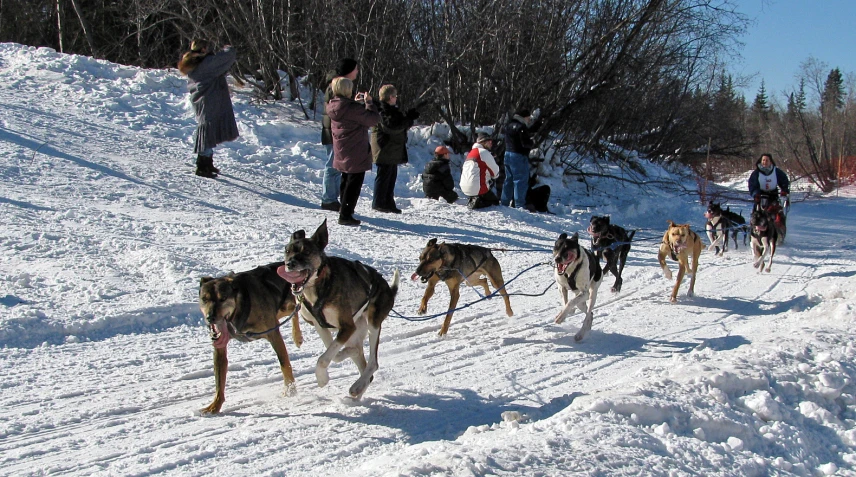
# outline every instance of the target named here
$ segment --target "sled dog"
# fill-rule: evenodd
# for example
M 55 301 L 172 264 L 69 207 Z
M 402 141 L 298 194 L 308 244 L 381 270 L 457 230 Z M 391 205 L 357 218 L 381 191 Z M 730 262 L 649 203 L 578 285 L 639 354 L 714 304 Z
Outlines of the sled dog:
M 770 272 L 774 254 L 775 254 L 778 240 L 778 231 L 772 216 L 762 209 L 758 209 L 750 216 L 751 238 L 751 243 L 754 259 L 753 266 L 759 269 L 759 272 Z M 764 263 L 767 256 L 770 256 L 765 269 Z
M 277 270 L 284 262 L 277 262 L 248 271 L 216 278 L 204 277 L 200 280 L 199 307 L 208 324 L 214 350 L 213 362 L 216 390 L 213 402 L 200 411 L 207 414 L 217 414 L 225 401 L 225 387 L 227 371 L 227 346 L 230 339 L 246 342 L 262 338 L 267 339 L 276 353 L 282 373 L 287 396 L 296 392 L 295 382 L 288 354 L 279 327 L 279 319 L 291 315 L 293 342 L 300 348 L 303 339 L 295 310 L 295 301 L 290 288 L 277 274 Z
M 285 265 L 278 270 L 281 277 L 292 284 L 292 291 L 301 302 L 299 313 L 304 319 L 312 324 L 326 347 L 326 351 L 317 360 L 315 371 L 318 387 L 324 387 L 329 381 L 328 368 L 330 364 L 350 357 L 359 369 L 360 376 L 349 389 L 350 396 L 358 400 L 372 381 L 378 366 L 378 347 L 382 323 L 393 307 L 399 284 L 399 273 L 396 269 L 391 285 L 375 269 L 359 262 L 325 255 L 324 250 L 328 242 L 326 219 L 317 229 L 311 237 L 307 237 L 303 229 L 293 233 L 285 250 Z M 363 349 L 367 335 L 369 344 L 369 356 L 367 362 Z M 335 340 L 330 332 L 337 329 Z
M 691 229 L 689 224 L 678 225 L 668 220 L 669 227 L 665 233 L 659 249 L 658 260 L 667 279 L 672 279 L 672 273 L 665 261 L 667 256 L 679 263 L 677 278 L 670 298 L 670 302 L 676 302 L 679 288 L 685 274 L 690 271 L 689 259 L 691 253 L 692 259 L 691 279 L 687 296 L 691 297 L 694 293 L 694 289 L 702 246 L 701 238 Z
M 590 225 L 588 231 L 591 236 L 592 249 L 598 259 L 604 258 L 606 262 L 603 268 L 602 273 L 611 272 L 615 279 L 611 292 L 619 292 L 623 283 L 622 274 L 631 245 L 632 239 L 635 234 L 635 230 L 628 233 L 624 228 L 610 223 L 610 216 L 593 216 L 590 220 Z
M 553 256 L 555 267 L 554 275 L 561 298 L 563 307 L 554 320 L 556 324 L 560 324 L 577 308 L 585 314 L 583 325 L 573 339 L 578 342 L 585 338 L 592 326 L 594 308 L 598 289 L 604 276 L 598 260 L 594 253 L 580 246 L 577 232 L 569 239 L 566 233 L 562 233 L 558 238 L 553 247 Z M 569 291 L 574 291 L 573 299 L 568 299 Z
M 414 281 L 420 278 L 423 283 L 427 282 L 427 287 L 417 313 L 421 315 L 427 312 L 428 302 L 434 293 L 436 284 L 442 280 L 447 286 L 450 293 L 450 301 L 447 314 L 438 335 L 443 337 L 448 331 L 453 313 L 460 296 L 460 285 L 465 282 L 473 286 L 478 285 L 482 287 L 486 296 L 490 295 L 487 280 L 498 290 L 505 303 L 506 315 L 510 317 L 513 313 L 505 286 L 500 265 L 489 249 L 480 246 L 451 243 L 437 243 L 437 238 L 431 238 L 421 253 L 417 269 L 411 277 Z

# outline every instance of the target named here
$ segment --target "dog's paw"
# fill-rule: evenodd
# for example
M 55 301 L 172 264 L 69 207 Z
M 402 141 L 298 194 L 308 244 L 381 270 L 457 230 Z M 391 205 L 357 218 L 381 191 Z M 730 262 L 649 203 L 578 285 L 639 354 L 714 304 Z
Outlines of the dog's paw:
M 208 406 L 199 410 L 202 415 L 207 415 L 218 414 L 220 411 L 222 404 L 223 403 L 213 402 Z
M 427 310 L 427 307 L 425 306 L 420 306 L 417 312 L 418 315 L 422 315 L 426 314 Z
M 292 397 L 296 395 L 297 395 L 297 388 L 296 383 L 291 382 L 293 383 L 289 383 L 285 384 L 284 390 L 283 392 L 283 396 L 288 397 Z
M 664 269 L 664 275 L 667 279 L 671 280 L 673 277 L 672 273 L 670 269 Z
M 328 384 L 329 380 L 329 376 L 326 368 L 320 366 L 316 366 L 315 373 L 317 382 L 319 387 L 324 387 Z
M 359 379 L 358 381 L 353 384 L 349 390 L 349 396 L 355 400 L 359 400 L 367 388 L 367 384 L 363 384 L 363 380 Z

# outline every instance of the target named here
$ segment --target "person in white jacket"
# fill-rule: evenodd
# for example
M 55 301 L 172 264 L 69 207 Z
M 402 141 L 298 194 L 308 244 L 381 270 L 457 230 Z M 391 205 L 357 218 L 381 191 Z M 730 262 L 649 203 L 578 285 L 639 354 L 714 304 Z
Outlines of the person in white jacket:
M 499 200 L 492 190 L 492 184 L 499 172 L 499 168 L 493 156 L 489 150 L 493 146 L 493 141 L 486 133 L 480 132 L 477 137 L 477 141 L 467 156 L 462 169 L 460 185 L 462 192 L 469 197 L 468 208 L 477 209 L 495 205 L 499 205 Z

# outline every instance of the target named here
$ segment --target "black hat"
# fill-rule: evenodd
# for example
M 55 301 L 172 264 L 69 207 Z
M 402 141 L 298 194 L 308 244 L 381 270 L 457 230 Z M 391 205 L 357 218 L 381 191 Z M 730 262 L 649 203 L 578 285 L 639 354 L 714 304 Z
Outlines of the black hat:
M 491 141 L 493 140 L 490 135 L 484 132 L 478 132 L 476 142 L 481 144 L 489 140 Z
M 356 60 L 349 58 L 340 59 L 336 67 L 336 74 L 339 76 L 345 76 L 352 72 L 357 68 L 358 64 Z
M 525 108 L 521 108 L 517 110 L 515 114 L 523 118 L 529 117 L 531 114 L 529 109 Z

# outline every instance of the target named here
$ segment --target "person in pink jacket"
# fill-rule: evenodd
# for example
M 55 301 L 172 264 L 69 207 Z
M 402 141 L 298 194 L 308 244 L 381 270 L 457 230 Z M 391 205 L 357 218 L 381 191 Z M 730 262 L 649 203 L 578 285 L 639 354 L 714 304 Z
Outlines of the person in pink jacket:
M 370 148 L 368 130 L 380 122 L 381 117 L 371 97 L 366 93 L 357 93 L 352 100 L 353 82 L 345 77 L 337 77 L 330 83 L 334 97 L 326 104 L 326 111 L 331 120 L 334 154 L 333 167 L 342 173 L 340 189 L 340 207 L 338 224 L 357 227 L 361 222 L 353 217 L 354 212 L 365 176 L 365 172 L 371 170 L 373 162 Z
M 499 172 L 499 168 L 493 156 L 489 151 L 493 144 L 493 140 L 486 133 L 480 132 L 477 137 L 477 141 L 467 156 L 462 169 L 460 184 L 462 192 L 469 197 L 468 208 L 477 209 L 495 205 L 499 205 L 500 201 L 491 189 L 494 180 Z

